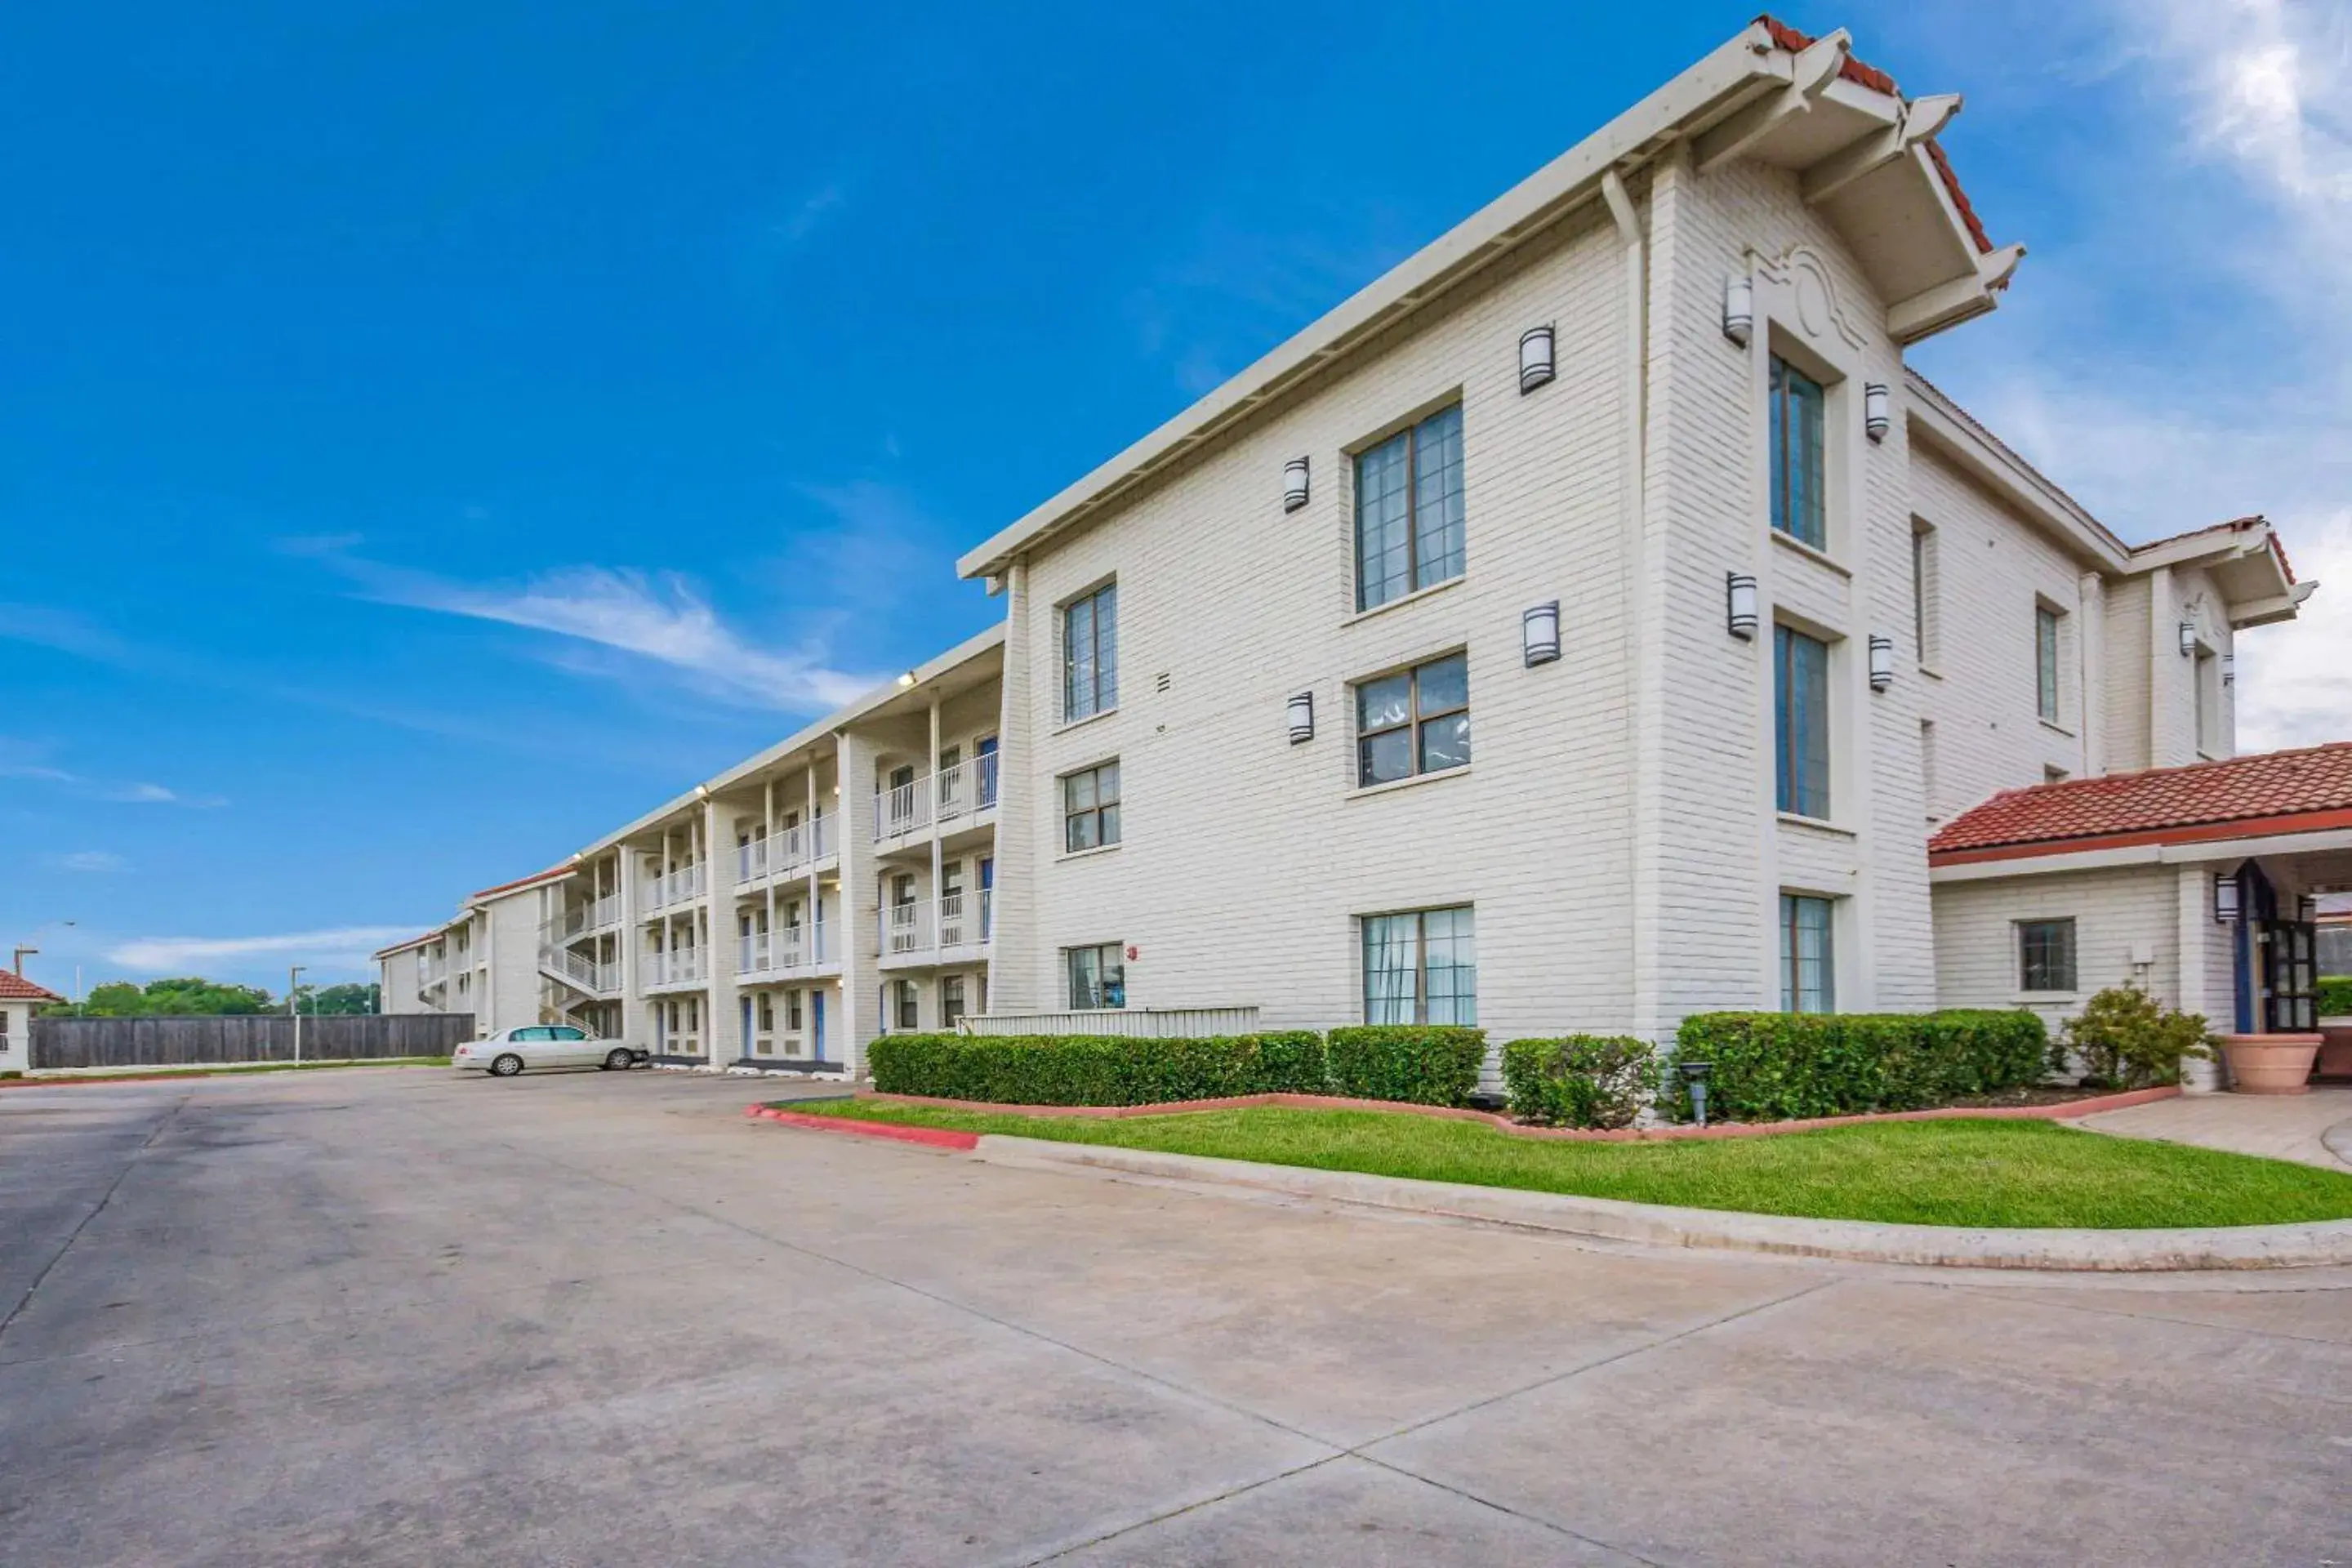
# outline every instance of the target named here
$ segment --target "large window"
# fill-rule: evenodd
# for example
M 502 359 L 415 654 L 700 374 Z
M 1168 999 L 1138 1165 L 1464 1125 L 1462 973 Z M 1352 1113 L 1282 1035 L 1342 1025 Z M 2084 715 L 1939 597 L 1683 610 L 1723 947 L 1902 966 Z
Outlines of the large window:
M 1066 851 L 1074 852 L 1113 845 L 1120 842 L 1120 764 L 1114 760 L 1062 778 Z
M 1810 817 L 1827 818 L 1830 814 L 1828 647 L 1822 642 L 1782 625 L 1774 630 L 1776 786 L 1778 809 Z
M 1823 476 L 1824 392 L 1822 386 L 1776 355 L 1769 365 L 1770 505 L 1772 528 L 1816 549 L 1826 548 L 1826 509 Z
M 965 979 L 960 975 L 950 975 L 940 978 L 940 1025 L 942 1029 L 953 1030 L 966 1013 Z
M 1367 1024 L 1476 1024 L 1474 910 L 1467 906 L 1364 917 L 1361 921 L 1363 950 L 1364 1019 Z
M 1063 616 L 1063 717 L 1066 721 L 1080 720 L 1117 707 L 1117 586 L 1114 582 L 1065 605 Z
M 2076 936 L 2074 918 L 2019 922 L 2021 989 L 2029 992 L 2074 992 L 2076 988 Z
M 2037 605 L 2035 612 L 2035 637 L 2038 712 L 2043 721 L 2055 724 L 2061 718 L 2060 662 L 2061 620 L 2059 612 L 2046 606 Z
M 1835 1011 L 1832 901 L 1824 898 L 1784 893 L 1780 898 L 1780 933 L 1782 1012 L 1827 1013 Z
M 1358 609 L 1370 609 L 1407 594 L 1461 575 L 1465 569 L 1465 521 L 1461 409 L 1456 404 L 1357 456 L 1355 498 Z
M 1065 949 L 1070 1009 L 1076 1010 L 1123 1008 L 1125 1005 L 1122 946 L 1117 943 Z
M 1470 762 L 1470 720 L 1465 655 L 1458 653 L 1394 674 L 1362 682 L 1356 688 L 1360 787 L 1461 766 Z

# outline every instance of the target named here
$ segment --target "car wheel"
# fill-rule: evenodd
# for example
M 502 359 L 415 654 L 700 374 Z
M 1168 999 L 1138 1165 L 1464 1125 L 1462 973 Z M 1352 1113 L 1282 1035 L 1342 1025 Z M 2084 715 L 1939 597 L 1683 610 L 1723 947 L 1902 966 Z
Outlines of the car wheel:
M 621 1070 L 630 1068 L 634 1064 L 633 1053 L 625 1048 L 617 1048 L 608 1053 L 602 1065 L 605 1070 Z
M 524 1062 L 519 1055 L 512 1053 L 502 1053 L 494 1058 L 488 1069 L 492 1076 L 502 1077 L 516 1076 L 523 1070 Z

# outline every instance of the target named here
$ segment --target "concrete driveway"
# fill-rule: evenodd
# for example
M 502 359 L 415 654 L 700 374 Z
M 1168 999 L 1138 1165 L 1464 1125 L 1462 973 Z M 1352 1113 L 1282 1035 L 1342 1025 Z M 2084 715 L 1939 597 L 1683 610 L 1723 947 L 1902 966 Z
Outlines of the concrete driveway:
M 2352 1558 L 2352 1274 L 2042 1281 L 1649 1252 L 1236 1194 L 985 1165 L 947 1152 L 747 1123 L 739 1110 L 763 1085 L 655 1073 L 460 1080 L 434 1069 L 356 1069 L 183 1083 L 0 1090 L 0 1554 L 5 1563 L 2318 1563 Z

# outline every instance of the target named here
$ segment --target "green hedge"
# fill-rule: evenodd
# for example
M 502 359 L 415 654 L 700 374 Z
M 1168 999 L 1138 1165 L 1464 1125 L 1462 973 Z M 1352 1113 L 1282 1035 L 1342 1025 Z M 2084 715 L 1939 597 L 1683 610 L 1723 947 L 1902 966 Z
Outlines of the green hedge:
M 1559 1038 L 1531 1038 L 1507 1042 L 1502 1049 L 1503 1071 L 1512 1113 L 1523 1121 L 1582 1128 L 1617 1129 L 1630 1126 L 1658 1091 L 1661 1068 L 1656 1047 L 1631 1037 L 1610 1037 L 1580 1035 Z
M 1172 1038 L 900 1034 L 883 1036 L 870 1044 L 867 1058 L 875 1086 L 880 1091 L 1010 1104 L 1071 1105 L 1135 1105 L 1279 1091 L 1322 1092 L 1325 1077 L 1322 1041 L 1312 1032 L 1292 1031 L 1231 1037 Z
M 2352 1015 L 2352 976 L 2319 976 L 2316 987 L 2316 1010 L 2318 1016 L 2330 1017 Z
M 1446 1106 L 1465 1105 L 1476 1089 L 1486 1053 L 1485 1031 L 1465 1026 L 1355 1026 L 1330 1030 L 1325 1040 L 1330 1093 L 1340 1096 Z
M 1677 1058 L 1712 1063 L 1707 1092 L 1711 1115 L 1750 1120 L 1798 1119 L 1927 1107 L 2037 1082 L 2043 1074 L 2048 1036 L 2041 1019 L 2030 1011 L 1955 1010 L 1913 1015 L 1798 1015 L 1777 1013 L 1696 1014 L 1684 1020 L 1677 1037 Z M 1661 1112 L 1680 1121 L 1690 1117 L 1687 1087 L 1681 1074 L 1670 1071 L 1659 1101 Z

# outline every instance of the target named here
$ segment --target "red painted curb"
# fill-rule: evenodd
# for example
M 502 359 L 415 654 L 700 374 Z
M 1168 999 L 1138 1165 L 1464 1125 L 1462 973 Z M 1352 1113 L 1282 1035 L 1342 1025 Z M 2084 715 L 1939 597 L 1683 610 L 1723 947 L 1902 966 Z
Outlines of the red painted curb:
M 2067 1120 L 2171 1098 L 2182 1093 L 2179 1086 L 2165 1086 L 2044 1105 L 2007 1107 L 1960 1107 L 1764 1122 L 1717 1122 L 1704 1128 L 1684 1125 L 1604 1131 L 1534 1126 L 1517 1122 L 1504 1115 L 1475 1110 L 1295 1093 L 1272 1093 L 1189 1101 L 1110 1107 L 1011 1105 L 858 1090 L 857 1100 L 1040 1118 L 1118 1119 L 1266 1106 L 1310 1109 L 1361 1110 L 1481 1122 L 1509 1135 L 1541 1140 L 1595 1142 L 1647 1142 L 1764 1136 L 1880 1122 L 1951 1119 Z
M 980 1134 L 944 1129 L 794 1113 L 761 1105 L 748 1106 L 746 1114 L 782 1124 L 816 1131 L 851 1133 L 966 1152 L 976 1148 Z

